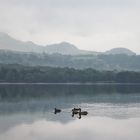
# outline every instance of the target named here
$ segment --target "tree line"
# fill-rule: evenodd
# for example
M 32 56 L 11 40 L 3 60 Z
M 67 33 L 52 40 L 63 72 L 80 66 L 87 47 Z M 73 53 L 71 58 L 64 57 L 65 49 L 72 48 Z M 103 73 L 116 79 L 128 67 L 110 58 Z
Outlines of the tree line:
M 72 83 L 70 82 L 79 83 L 77 82 L 84 83 L 89 82 L 93 83 L 98 82 L 107 82 L 126 83 L 140 83 L 140 72 L 128 71 L 120 71 L 122 72 L 114 71 L 101 71 L 89 68 L 87 69 L 82 69 L 82 70 L 71 68 L 62 68 L 56 67 L 56 68 L 44 66 L 27 66 L 15 64 L 1 64 L 0 67 L 0 82 L 35 82 L 54 83 Z
M 81 69 L 92 68 L 98 70 L 120 70 L 139 71 L 140 69 L 140 55 L 133 55 L 131 56 L 122 54 L 114 55 L 106 55 L 102 54 L 98 55 L 73 55 L 75 56 L 70 55 L 52 54 L 51 55 L 44 53 L 40 54 L 34 53 L 22 53 L 11 51 L 0 51 L 0 63 L 5 64 L 19 64 L 33 66 L 41 66 L 60 67 L 68 67 L 77 69 Z

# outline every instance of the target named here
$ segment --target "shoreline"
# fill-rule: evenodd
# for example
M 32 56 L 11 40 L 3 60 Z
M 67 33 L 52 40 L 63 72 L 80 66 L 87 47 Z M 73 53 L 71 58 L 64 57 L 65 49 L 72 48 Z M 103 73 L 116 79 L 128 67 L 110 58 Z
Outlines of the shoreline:
M 80 85 L 84 85 L 82 86 L 87 85 L 140 85 L 140 83 L 108 83 L 110 82 L 106 83 L 102 82 L 90 83 L 86 82 L 88 83 L 79 83 L 81 82 L 77 83 L 79 82 L 64 83 L 47 83 L 37 82 L 39 83 L 35 82 L 36 83 L 32 82 L 34 83 L 22 82 L 16 82 L 18 83 L 14 82 L 15 83 L 9 82 L 4 82 L 0 83 L 0 85 L 76 85 L 74 86 L 78 85 L 76 86 Z

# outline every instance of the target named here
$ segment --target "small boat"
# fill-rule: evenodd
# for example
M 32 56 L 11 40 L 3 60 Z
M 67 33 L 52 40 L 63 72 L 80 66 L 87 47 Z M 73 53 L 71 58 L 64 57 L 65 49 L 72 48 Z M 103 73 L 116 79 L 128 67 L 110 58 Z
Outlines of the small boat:
M 54 110 L 54 114 L 60 113 L 61 111 L 61 109 L 59 109 L 55 108 Z

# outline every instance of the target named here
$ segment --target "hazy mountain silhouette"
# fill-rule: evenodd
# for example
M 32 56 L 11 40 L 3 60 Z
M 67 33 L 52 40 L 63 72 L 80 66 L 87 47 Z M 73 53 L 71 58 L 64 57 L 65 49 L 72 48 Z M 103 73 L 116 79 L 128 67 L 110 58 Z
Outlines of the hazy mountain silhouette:
M 45 49 L 46 51 L 45 52 L 50 54 L 57 53 L 67 55 L 71 55 L 86 54 L 99 54 L 97 52 L 91 51 L 81 50 L 79 49 L 75 46 L 74 45 L 67 42 L 63 42 L 58 44 L 47 45 Z
M 15 39 L 7 34 L 3 33 L 0 33 L 0 49 L 9 50 L 17 51 L 30 52 L 41 52 L 42 48 L 43 50 L 42 46 L 37 45 L 30 41 L 26 42 L 25 42 L 18 40 Z
M 0 49 L 7 50 L 17 51 L 26 52 L 31 52 L 42 53 L 44 52 L 50 54 L 56 54 L 71 55 L 82 55 L 82 54 L 86 55 L 93 54 L 97 55 L 98 54 L 102 54 L 99 52 L 90 51 L 82 50 L 78 49 L 77 47 L 72 44 L 68 43 L 69 42 L 64 42 L 56 44 L 48 45 L 44 46 L 38 45 L 30 41 L 26 42 L 21 41 L 14 38 L 5 33 L 0 32 Z M 124 48 L 116 48 L 105 52 L 106 53 L 101 53 L 104 54 L 120 54 L 135 55 L 135 53 L 128 49 Z
M 26 42 L 25 42 L 15 39 L 7 34 L 1 32 L 0 35 L 0 49 L 16 51 L 31 52 L 41 53 L 43 52 L 51 54 L 56 53 L 68 55 L 72 55 L 85 54 L 97 54 L 97 52 L 90 51 L 86 51 L 78 49 L 77 47 L 69 43 L 65 42 L 59 43 L 60 44 L 55 44 L 44 46 L 38 45 L 30 41 Z
M 132 51 L 126 48 L 115 48 L 113 49 L 112 49 L 108 51 L 105 52 L 105 54 L 113 54 L 111 55 L 116 54 L 122 54 L 131 55 L 135 55 L 137 54 Z

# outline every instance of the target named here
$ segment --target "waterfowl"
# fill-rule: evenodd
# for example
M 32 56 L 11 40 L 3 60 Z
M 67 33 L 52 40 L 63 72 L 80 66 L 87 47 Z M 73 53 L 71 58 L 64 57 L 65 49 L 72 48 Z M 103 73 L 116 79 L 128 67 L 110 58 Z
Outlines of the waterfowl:
M 78 114 L 81 110 L 81 108 L 74 108 L 73 107 L 72 112 L 74 112 L 74 114 Z
M 83 111 L 81 112 L 80 110 L 79 115 L 87 115 L 89 113 L 87 111 Z
M 89 113 L 87 111 L 83 111 L 81 112 L 80 110 L 79 114 L 79 118 L 80 120 L 82 115 L 87 115 Z
M 72 117 L 74 117 L 74 115 L 79 114 L 79 111 L 72 111 Z
M 60 113 L 61 111 L 61 109 L 59 109 L 55 108 L 54 110 L 54 114 Z
M 72 116 L 73 118 L 75 114 L 79 114 L 79 113 L 81 110 L 81 108 L 73 108 L 72 111 Z

